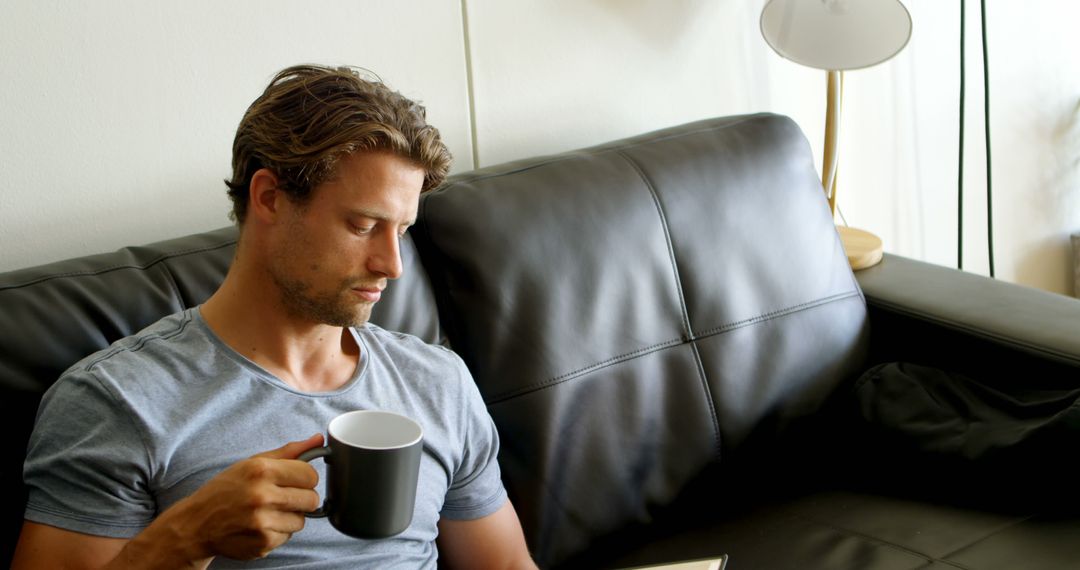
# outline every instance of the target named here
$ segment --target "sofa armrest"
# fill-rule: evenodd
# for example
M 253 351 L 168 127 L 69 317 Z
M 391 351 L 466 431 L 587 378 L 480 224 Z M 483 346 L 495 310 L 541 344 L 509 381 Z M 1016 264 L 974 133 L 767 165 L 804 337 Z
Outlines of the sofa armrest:
M 910 392 L 892 375 L 890 387 L 871 391 L 884 399 L 867 411 L 865 397 L 852 390 L 839 405 L 858 422 L 847 433 L 857 433 L 848 454 L 859 457 L 850 471 L 874 491 L 915 493 L 937 501 L 970 501 L 974 505 L 995 504 L 1025 509 L 1076 499 L 1077 492 L 1065 452 L 1076 435 L 1074 404 L 1080 392 L 1080 300 L 894 255 L 886 255 L 881 264 L 856 273 L 869 309 L 871 334 L 869 363 L 904 362 L 940 369 L 941 374 L 909 368 L 914 383 L 925 383 L 926 397 Z M 926 402 L 926 413 L 903 412 L 901 408 Z M 945 414 L 952 408 L 964 416 L 951 421 Z
M 886 255 L 881 264 L 855 273 L 863 290 L 871 315 L 872 359 L 878 362 L 904 360 L 973 373 L 989 373 L 995 376 L 1011 371 L 1030 377 L 1037 373 L 1042 378 L 1074 378 L 1080 363 L 1080 300 L 894 255 Z

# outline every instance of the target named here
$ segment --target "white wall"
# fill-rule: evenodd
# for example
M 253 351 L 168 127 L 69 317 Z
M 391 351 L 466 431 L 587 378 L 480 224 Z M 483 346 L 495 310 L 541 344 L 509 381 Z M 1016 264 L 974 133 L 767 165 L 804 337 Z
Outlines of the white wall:
M 276 0 L 162 2 L 107 0 L 84 2 L 6 0 L 0 15 L 0 271 L 227 225 L 223 178 L 229 175 L 231 137 L 244 110 L 277 69 L 299 62 L 348 63 L 375 69 L 391 86 L 423 102 L 457 158 L 457 171 L 537 154 L 561 151 L 710 116 L 769 110 L 790 115 L 803 127 L 820 161 L 824 113 L 824 73 L 781 60 L 760 38 L 757 21 L 764 0 L 416 0 L 394 3 L 365 0 L 307 3 Z M 1062 293 L 1072 290 L 1068 234 L 1080 230 L 1080 40 L 1073 30 L 1080 8 L 1071 0 L 989 3 L 996 273 L 999 278 Z M 848 222 L 881 235 L 888 251 L 946 265 L 956 264 L 959 2 L 906 0 L 914 20 L 913 38 L 903 53 L 885 65 L 846 74 L 838 202 Z M 987 274 L 979 2 L 967 0 L 968 60 L 965 199 L 965 270 Z
M 364 65 L 404 94 L 422 101 L 462 165 L 472 164 L 461 5 L 443 0 L 412 0 L 408 2 L 342 1 L 314 3 L 276 0 L 163 2 L 148 0 L 110 0 L 78 1 L 5 0 L 0 20 L 0 271 L 228 225 L 224 179 L 231 175 L 231 142 L 241 115 L 277 71 L 291 64 L 309 62 Z

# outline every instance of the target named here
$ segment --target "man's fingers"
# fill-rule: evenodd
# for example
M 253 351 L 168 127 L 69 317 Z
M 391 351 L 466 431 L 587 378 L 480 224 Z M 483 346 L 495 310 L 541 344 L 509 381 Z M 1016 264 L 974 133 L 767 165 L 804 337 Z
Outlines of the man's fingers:
M 292 487 L 304 489 L 314 489 L 320 480 L 318 474 L 314 467 L 307 463 L 295 460 L 273 459 L 262 457 L 254 457 L 240 463 L 235 466 L 239 474 L 251 484 L 265 483 L 274 487 Z M 274 499 L 272 492 L 262 498 L 268 503 Z
M 278 487 L 275 493 L 275 497 L 267 504 L 279 510 L 289 512 L 304 513 L 313 511 L 321 505 L 321 500 L 317 492 L 308 489 L 284 487 Z
M 279 448 L 261 453 L 254 456 L 272 459 L 295 459 L 306 451 L 323 445 L 323 438 L 322 434 L 316 434 L 304 440 L 291 442 Z
M 303 529 L 307 520 L 302 514 L 271 510 L 267 510 L 262 513 L 262 520 L 263 524 L 262 529 L 271 535 L 275 534 L 290 535 Z M 289 536 L 285 536 L 280 538 L 283 539 L 274 547 L 278 546 L 288 540 Z
M 239 560 L 252 560 L 266 557 L 274 550 L 289 540 L 295 531 L 279 531 L 265 528 L 244 535 L 235 540 L 222 545 L 218 553 Z

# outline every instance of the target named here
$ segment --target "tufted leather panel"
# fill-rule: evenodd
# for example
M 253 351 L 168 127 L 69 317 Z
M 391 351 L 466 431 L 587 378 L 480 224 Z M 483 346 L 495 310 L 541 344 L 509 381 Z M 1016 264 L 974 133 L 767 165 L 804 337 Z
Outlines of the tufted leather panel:
M 859 371 L 866 351 L 867 321 L 865 304 L 832 225 L 806 140 L 790 119 L 764 114 L 702 121 L 580 151 L 493 167 L 464 177 L 423 198 L 416 237 L 425 265 L 431 273 L 448 339 L 470 366 L 504 439 L 501 463 L 536 559 L 543 565 L 559 563 L 597 537 L 632 522 L 646 522 L 655 508 L 670 503 L 694 476 L 739 449 L 757 429 L 776 430 L 816 409 L 839 382 Z
M 224 229 L 172 240 L 0 274 L 0 380 L 5 388 L 42 392 L 69 366 L 81 358 L 141 329 L 162 317 L 203 301 L 223 279 L 235 248 L 235 228 Z

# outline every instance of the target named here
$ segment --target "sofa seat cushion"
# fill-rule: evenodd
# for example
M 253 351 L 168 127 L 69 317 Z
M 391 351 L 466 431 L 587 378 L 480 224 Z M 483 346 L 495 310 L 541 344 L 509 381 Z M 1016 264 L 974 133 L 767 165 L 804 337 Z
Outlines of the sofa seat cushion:
M 761 503 L 752 507 L 719 507 L 713 520 L 696 521 L 665 519 L 608 538 L 593 550 L 560 566 L 564 569 L 620 568 L 729 554 L 731 569 L 870 570 L 960 569 L 973 570 L 1057 570 L 1074 567 L 1080 558 L 1080 541 L 1064 539 L 1069 536 L 1080 536 L 1080 518 L 1062 519 L 1052 514 L 1021 510 L 979 510 L 923 500 L 853 491 L 825 491 L 778 503 Z

